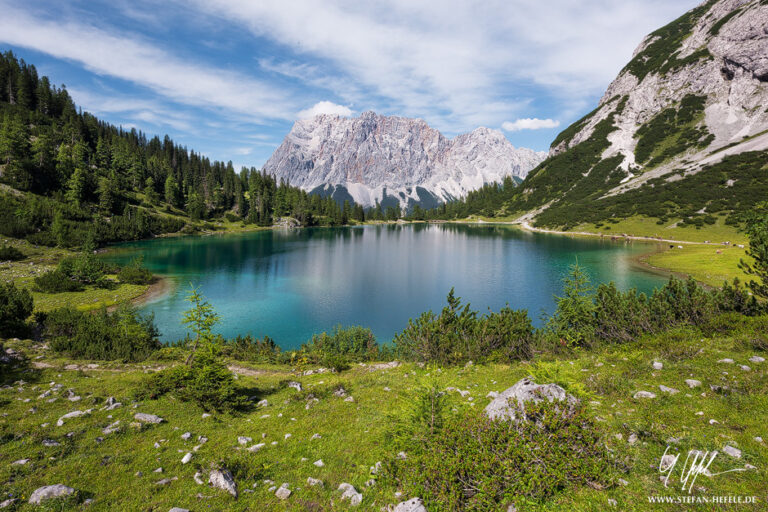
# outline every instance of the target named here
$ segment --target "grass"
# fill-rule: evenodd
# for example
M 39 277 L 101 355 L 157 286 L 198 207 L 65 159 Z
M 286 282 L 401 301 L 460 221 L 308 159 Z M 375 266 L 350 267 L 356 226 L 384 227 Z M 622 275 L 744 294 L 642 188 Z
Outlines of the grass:
M 699 479 L 692 495 L 754 495 L 763 498 L 768 492 L 768 450 L 753 437 L 768 437 L 768 394 L 767 363 L 753 364 L 747 359 L 756 353 L 741 336 L 704 338 L 693 330 L 591 352 L 577 352 L 563 359 L 549 357 L 532 364 L 486 365 L 443 369 L 405 364 L 385 371 L 359 365 L 341 374 L 301 375 L 302 368 L 238 364 L 239 384 L 259 399 L 266 398 L 270 405 L 237 415 L 217 414 L 203 420 L 201 408 L 167 398 L 132 404 L 132 392 L 141 387 L 147 369 L 169 364 L 166 360 L 130 365 L 99 362 L 91 369 L 84 362 L 65 370 L 70 363 L 27 341 L 10 343 L 41 367 L 10 378 L 27 381 L 0 392 L 4 416 L 0 416 L 0 479 L 3 495 L 28 496 L 36 487 L 58 483 L 68 485 L 95 499 L 89 510 L 167 510 L 175 506 L 198 510 L 306 510 L 347 509 L 336 490 L 340 482 L 352 483 L 364 496 L 360 510 L 374 510 L 399 501 L 390 483 L 366 487 L 372 465 L 394 455 L 387 440 L 394 421 L 408 412 L 407 404 L 421 385 L 433 384 L 442 389 L 451 386 L 470 391 L 469 397 L 449 392 L 449 410 L 478 412 L 489 402 L 488 391 L 502 391 L 530 373 L 540 382 L 556 382 L 590 404 L 591 413 L 605 429 L 605 444 L 625 461 L 627 486 L 617 484 L 605 489 L 578 488 L 539 504 L 517 503 L 518 510 L 565 511 L 604 511 L 610 498 L 618 501 L 618 510 L 656 510 L 646 501 L 649 495 L 682 495 L 671 479 L 668 489 L 659 481 L 658 464 L 670 438 L 679 438 L 673 449 L 721 450 L 726 443 L 738 447 L 745 455 L 739 460 L 720 454 L 711 468 L 713 473 L 751 464 L 758 469 Z M 216 463 L 223 463 L 233 471 L 241 494 L 237 501 L 219 490 L 195 484 L 193 475 Z M 61 397 L 53 403 L 38 398 L 53 382 L 63 386 L 50 396 L 61 396 L 70 387 L 83 400 L 73 403 Z M 135 412 L 155 413 L 168 420 L 163 424 L 138 428 L 131 425 Z M 265 480 L 289 484 L 293 493 L 285 503 L 274 496 Z M 60 428 L 55 421 L 68 411 L 94 409 L 89 416 L 69 420 Z M 253 454 L 237 443 L 238 435 L 254 438 L 248 445 L 265 442 L 267 447 Z M 105 398 L 114 396 L 125 406 L 110 412 L 100 410 Z M 100 430 L 117 419 L 123 428 L 120 433 L 105 435 Z M 659 396 L 651 401 L 631 398 L 637 390 L 653 391 Z M 348 403 L 331 392 L 342 385 L 356 401 Z M 690 391 L 683 381 L 691 377 L 703 381 L 703 387 Z M 725 395 L 712 392 L 708 385 L 728 385 L 733 391 Z M 305 391 L 301 393 L 284 385 L 287 380 L 300 381 Z M 660 383 L 682 391 L 674 396 L 659 392 Z M 200 434 L 210 439 L 196 452 L 191 451 Z M 324 488 L 307 486 L 307 477 L 324 480 Z M 320 400 L 307 408 L 306 393 L 314 393 Z M 43 447 L 42 439 L 56 439 L 62 446 Z M 186 452 L 193 452 L 192 463 L 183 466 L 180 461 Z M 164 487 L 153 484 L 162 478 L 179 478 Z M 9 465 L 22 457 L 32 459 L 26 466 Z M 735 366 L 715 362 L 724 358 L 735 359 Z M 652 370 L 652 361 L 663 362 L 663 370 Z M 630 446 L 626 439 L 637 434 L 639 442 Z M 326 463 L 321 469 L 311 464 L 320 458 Z M 753 366 L 751 371 L 740 370 L 739 363 Z M 180 438 L 187 431 L 193 434 L 188 442 Z M 23 504 L 17 510 L 33 510 Z M 152 472 L 162 466 L 163 474 Z
M 607 222 L 600 226 L 593 224 L 581 224 L 575 227 L 572 231 L 583 231 L 613 235 L 627 234 L 631 236 L 670 239 L 698 243 L 707 241 L 718 244 L 727 241 L 733 244 L 746 244 L 747 240 L 745 234 L 734 227 L 725 224 L 722 217 L 718 217 L 716 223 L 697 229 L 692 226 L 678 226 L 676 218 L 662 225 L 657 224 L 657 219 L 641 216 L 633 216 L 614 223 Z
M 115 289 L 108 290 L 89 286 L 83 292 L 69 292 L 54 294 L 32 292 L 36 311 L 47 311 L 68 305 L 83 310 L 91 310 L 103 307 L 109 307 L 134 300 L 147 292 L 150 286 L 146 285 L 119 284 Z M 18 286 L 32 290 L 34 278 L 54 268 L 61 259 L 76 254 L 65 249 L 34 246 L 25 240 L 5 239 L 2 243 L 16 247 L 28 256 L 21 261 L 0 263 L 0 278 L 7 281 L 11 281 Z M 107 276 L 113 279 L 116 276 Z
M 712 286 L 722 286 L 724 281 L 732 282 L 735 277 L 744 282 L 750 279 L 737 266 L 741 259 L 746 259 L 745 249 L 732 246 L 686 245 L 682 249 L 674 248 L 667 248 L 662 251 L 643 256 L 639 260 L 656 268 L 664 269 L 691 276 L 699 282 Z

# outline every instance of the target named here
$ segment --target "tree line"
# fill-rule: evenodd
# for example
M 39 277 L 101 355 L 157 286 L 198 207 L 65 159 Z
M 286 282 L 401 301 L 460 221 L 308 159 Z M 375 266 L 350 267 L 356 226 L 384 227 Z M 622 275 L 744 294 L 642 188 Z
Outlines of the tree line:
M 0 233 L 10 236 L 27 237 L 33 234 L 33 241 L 49 245 L 59 244 L 63 240 L 80 246 L 89 236 L 98 243 L 135 239 L 188 228 L 189 221 L 199 224 L 214 220 L 269 226 L 282 217 L 294 217 L 302 226 L 339 225 L 363 221 L 369 216 L 383 220 L 391 213 L 375 208 L 367 212 L 359 205 L 348 203 L 338 204 L 335 200 L 308 193 L 253 167 L 236 170 L 231 162 L 212 161 L 201 154 L 175 143 L 170 137 L 149 137 L 141 131 L 114 126 L 76 107 L 65 86 L 57 87 L 45 76 L 39 77 L 36 68 L 8 51 L 0 56 L 0 182 L 24 193 L 23 197 L 3 192 L 0 196 Z M 108 222 L 93 222 L 101 218 Z

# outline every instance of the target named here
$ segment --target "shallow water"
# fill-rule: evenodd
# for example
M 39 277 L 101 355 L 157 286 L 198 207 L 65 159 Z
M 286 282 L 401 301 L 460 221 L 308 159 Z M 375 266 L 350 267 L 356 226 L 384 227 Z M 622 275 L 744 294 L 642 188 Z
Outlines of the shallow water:
M 554 311 L 554 296 L 562 291 L 562 279 L 575 261 L 586 268 L 594 283 L 613 281 L 622 289 L 634 287 L 647 293 L 667 280 L 664 276 L 642 269 L 632 258 L 655 249 L 653 244 L 551 235 L 526 232 L 511 227 L 452 224 L 417 224 L 263 231 L 233 235 L 157 239 L 118 246 L 104 257 L 122 264 L 141 253 L 147 267 L 173 281 L 171 292 L 141 307 L 142 311 L 154 313 L 164 341 L 182 338 L 186 332 L 181 320 L 190 286 L 198 286 L 223 319 L 216 331 L 230 338 L 238 334 L 268 335 L 284 348 L 296 348 L 314 333 L 331 330 L 335 324 L 369 326 L 380 341 L 389 341 L 410 319 L 429 309 L 440 311 L 452 286 L 457 294 L 479 311 L 496 310 L 508 303 L 513 308 L 526 308 L 536 324 L 540 324 L 542 315 Z

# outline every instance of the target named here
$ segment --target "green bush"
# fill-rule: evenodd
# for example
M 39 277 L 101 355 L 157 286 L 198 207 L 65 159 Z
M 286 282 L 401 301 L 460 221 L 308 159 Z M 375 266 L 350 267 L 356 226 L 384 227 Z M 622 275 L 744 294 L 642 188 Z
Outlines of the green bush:
M 81 283 L 74 281 L 61 271 L 57 269 L 47 272 L 35 278 L 33 287 L 34 291 L 53 294 L 55 293 L 83 291 L 84 287 Z
M 530 357 L 533 334 L 533 326 L 525 310 L 513 310 L 508 307 L 502 308 L 499 313 L 491 312 L 482 316 L 471 310 L 469 304 L 463 305 L 452 289 L 447 298 L 448 305 L 437 315 L 430 311 L 423 314 L 415 320 L 411 319 L 405 329 L 396 335 L 393 341 L 397 355 L 405 359 L 447 365 L 463 364 L 469 361 L 508 361 Z
M 25 258 L 25 254 L 18 249 L 12 246 L 0 246 L 0 261 L 17 261 L 21 260 Z
M 65 274 L 72 280 L 85 285 L 98 285 L 103 282 L 105 274 L 112 270 L 104 261 L 92 254 L 81 254 L 76 256 L 66 258 L 61 261 L 58 266 L 58 270 Z
M 154 277 L 151 271 L 144 267 L 143 266 L 143 257 L 138 257 L 130 263 L 119 270 L 117 274 L 117 279 L 122 283 L 141 285 L 145 285 L 151 283 Z
M 190 365 L 178 365 L 152 375 L 147 381 L 145 386 L 138 392 L 137 397 L 155 399 L 166 394 L 170 394 L 180 400 L 196 403 L 206 410 L 231 411 L 243 408 L 248 402 L 239 394 L 233 375 L 222 361 L 205 351 L 199 351 Z
M 540 404 L 526 403 L 526 414 L 530 420 L 521 422 L 493 421 L 475 413 L 450 417 L 441 425 L 422 422 L 406 443 L 395 447 L 407 452 L 407 458 L 387 461 L 384 466 L 383 479 L 397 486 L 408 496 L 420 496 L 430 510 L 451 511 L 478 511 L 506 509 L 510 504 L 539 503 L 561 492 L 586 484 L 608 484 L 615 467 L 607 450 L 601 440 L 601 432 L 580 405 L 572 413 L 563 414 L 558 405 L 544 401 Z M 422 416 L 428 419 L 433 401 L 429 401 Z
M 158 333 L 151 316 L 142 317 L 129 307 L 123 307 L 112 313 L 107 313 L 105 309 L 95 313 L 84 312 L 69 308 L 63 308 L 52 311 L 42 316 L 45 338 L 49 341 L 51 349 L 72 358 L 81 359 L 140 361 L 145 359 L 162 346 L 158 340 Z
M 262 339 L 254 339 L 251 335 L 243 336 L 238 335 L 235 339 L 224 341 L 221 348 L 221 355 L 240 361 L 244 361 L 270 363 L 276 363 L 280 358 L 280 347 L 270 338 L 266 336 Z
M 303 345 L 301 351 L 315 362 L 322 363 L 331 356 L 342 356 L 345 360 L 361 361 L 372 360 L 376 358 L 379 348 L 375 337 L 370 329 L 358 326 L 344 328 L 338 324 L 330 334 L 324 332 L 313 336 L 309 343 Z
M 7 337 L 24 334 L 26 330 L 26 319 L 32 314 L 33 308 L 33 300 L 28 290 L 18 288 L 12 283 L 6 283 L 0 282 L 0 337 Z

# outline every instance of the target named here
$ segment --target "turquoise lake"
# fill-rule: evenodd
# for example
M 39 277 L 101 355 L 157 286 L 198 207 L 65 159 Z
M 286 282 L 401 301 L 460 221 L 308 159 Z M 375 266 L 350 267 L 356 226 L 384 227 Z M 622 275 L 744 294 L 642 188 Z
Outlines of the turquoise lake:
M 229 338 L 238 334 L 269 335 L 284 349 L 297 347 L 316 333 L 332 329 L 336 324 L 369 326 L 380 341 L 388 341 L 407 324 L 408 319 L 428 310 L 440 311 L 451 287 L 477 311 L 497 310 L 507 303 L 512 307 L 526 309 L 538 326 L 544 314 L 554 311 L 554 296 L 561 292 L 563 278 L 571 264 L 577 262 L 586 268 L 594 283 L 613 281 L 622 289 L 635 287 L 647 293 L 665 282 L 667 277 L 642 269 L 632 258 L 651 251 L 656 247 L 650 243 L 581 238 L 532 233 L 505 226 L 446 224 L 418 224 L 260 231 L 246 234 L 156 239 L 117 246 L 105 258 L 122 264 L 141 254 L 147 267 L 171 281 L 171 292 L 140 307 L 141 311 L 154 313 L 164 341 L 183 338 L 186 332 L 181 322 L 182 314 L 189 306 L 185 299 L 191 286 L 198 287 L 223 318 L 216 331 Z

